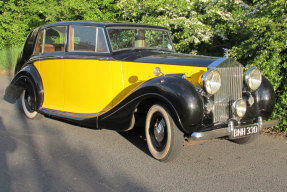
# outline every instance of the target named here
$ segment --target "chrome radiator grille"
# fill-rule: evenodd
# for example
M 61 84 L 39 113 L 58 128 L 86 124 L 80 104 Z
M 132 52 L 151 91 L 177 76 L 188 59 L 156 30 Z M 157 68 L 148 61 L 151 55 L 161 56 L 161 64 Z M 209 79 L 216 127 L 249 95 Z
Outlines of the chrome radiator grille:
M 221 75 L 222 84 L 220 89 L 214 96 L 214 102 L 213 121 L 214 123 L 219 122 L 224 122 L 228 120 L 231 116 L 232 114 L 232 106 L 233 102 L 237 100 L 238 98 L 242 98 L 243 78 L 243 67 L 239 66 L 237 67 L 216 68 L 216 69 Z

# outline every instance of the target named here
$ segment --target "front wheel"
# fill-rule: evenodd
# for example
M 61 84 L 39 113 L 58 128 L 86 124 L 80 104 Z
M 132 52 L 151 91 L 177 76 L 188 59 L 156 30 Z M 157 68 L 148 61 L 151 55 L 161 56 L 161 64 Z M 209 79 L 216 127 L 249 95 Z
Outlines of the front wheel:
M 167 107 L 163 104 L 154 104 L 149 110 L 147 114 L 146 120 L 145 131 L 148 148 L 150 152 L 154 158 L 160 161 L 167 161 L 172 159 L 179 153 L 182 148 L 184 143 L 184 139 L 183 134 L 178 128 L 174 122 Z
M 21 108 L 25 115 L 28 119 L 34 119 L 38 116 L 38 112 L 32 109 L 32 97 L 29 93 L 28 91 L 24 90 L 20 97 L 19 103 Z

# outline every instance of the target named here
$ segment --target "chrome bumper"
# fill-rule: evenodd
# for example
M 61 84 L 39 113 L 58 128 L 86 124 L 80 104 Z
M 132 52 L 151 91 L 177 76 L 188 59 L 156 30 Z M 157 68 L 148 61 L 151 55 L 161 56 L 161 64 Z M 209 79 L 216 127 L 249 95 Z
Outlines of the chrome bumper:
M 234 128 L 234 124 L 231 121 L 228 126 L 229 127 L 217 129 L 209 131 L 199 132 L 193 132 L 191 135 L 191 139 L 194 140 L 204 140 L 216 138 L 227 136 L 231 137 L 231 134 Z M 261 117 L 258 118 L 258 123 L 257 123 L 250 125 L 245 125 L 241 127 L 247 126 L 258 125 L 259 129 L 259 134 L 265 128 L 267 128 L 275 126 L 279 124 L 279 120 L 274 120 L 263 122 Z M 238 128 L 238 126 L 235 127 Z

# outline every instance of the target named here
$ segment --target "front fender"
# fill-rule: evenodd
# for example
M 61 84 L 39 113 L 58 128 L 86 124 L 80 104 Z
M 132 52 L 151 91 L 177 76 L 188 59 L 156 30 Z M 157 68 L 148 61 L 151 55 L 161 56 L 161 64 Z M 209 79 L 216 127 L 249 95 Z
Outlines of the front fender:
M 43 86 L 41 78 L 37 70 L 34 66 L 30 64 L 20 70 L 15 76 L 12 80 L 9 86 L 6 88 L 4 97 L 6 101 L 10 102 L 11 103 L 15 103 L 16 101 L 20 96 L 23 90 L 28 90 L 32 95 L 33 93 L 33 101 L 35 110 L 42 106 L 43 100 Z
M 203 116 L 203 102 L 202 98 L 195 87 L 187 80 L 182 78 L 182 75 L 168 75 L 164 77 L 158 77 L 150 80 L 144 83 L 137 88 L 118 105 L 114 109 L 99 117 L 99 126 L 105 128 L 111 128 L 114 126 L 118 128 L 118 129 L 127 128 L 130 124 L 135 108 L 142 102 L 148 99 L 165 103 L 169 108 L 172 114 L 171 114 L 174 120 L 180 129 L 186 133 L 190 133 L 197 130 L 197 127 L 201 124 Z M 113 125 L 113 122 L 116 122 L 116 125 Z
M 273 87 L 269 81 L 265 78 L 263 77 L 261 85 L 258 90 L 255 91 L 253 95 L 254 95 L 256 104 L 257 104 L 257 108 L 260 116 L 261 116 L 265 119 L 268 119 L 271 115 L 273 111 L 275 104 L 276 101 L 274 92 Z

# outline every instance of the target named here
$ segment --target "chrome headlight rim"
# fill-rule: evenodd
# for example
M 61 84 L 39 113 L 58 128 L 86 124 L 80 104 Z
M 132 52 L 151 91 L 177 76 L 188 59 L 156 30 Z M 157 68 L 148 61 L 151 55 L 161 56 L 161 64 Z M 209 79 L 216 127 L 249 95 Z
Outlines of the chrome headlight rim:
M 205 91 L 209 94 L 213 95 L 220 89 L 221 85 L 221 77 L 220 73 L 216 70 L 215 69 L 211 69 L 204 73 L 204 75 L 202 77 L 202 85 Z M 214 75 L 217 75 L 217 78 L 214 78 Z M 217 81 L 213 81 L 216 79 L 217 79 Z
M 233 104 L 233 114 L 237 116 L 235 117 L 243 118 L 245 115 L 247 111 L 247 104 L 245 100 L 241 98 L 239 99 L 237 99 Z
M 262 82 L 262 73 L 260 69 L 257 67 L 255 66 L 249 69 L 245 72 L 245 82 L 250 89 L 254 91 L 258 89 L 260 86 Z M 259 75 L 259 78 L 255 77 Z M 254 76 L 254 73 L 258 73 L 256 74 Z

